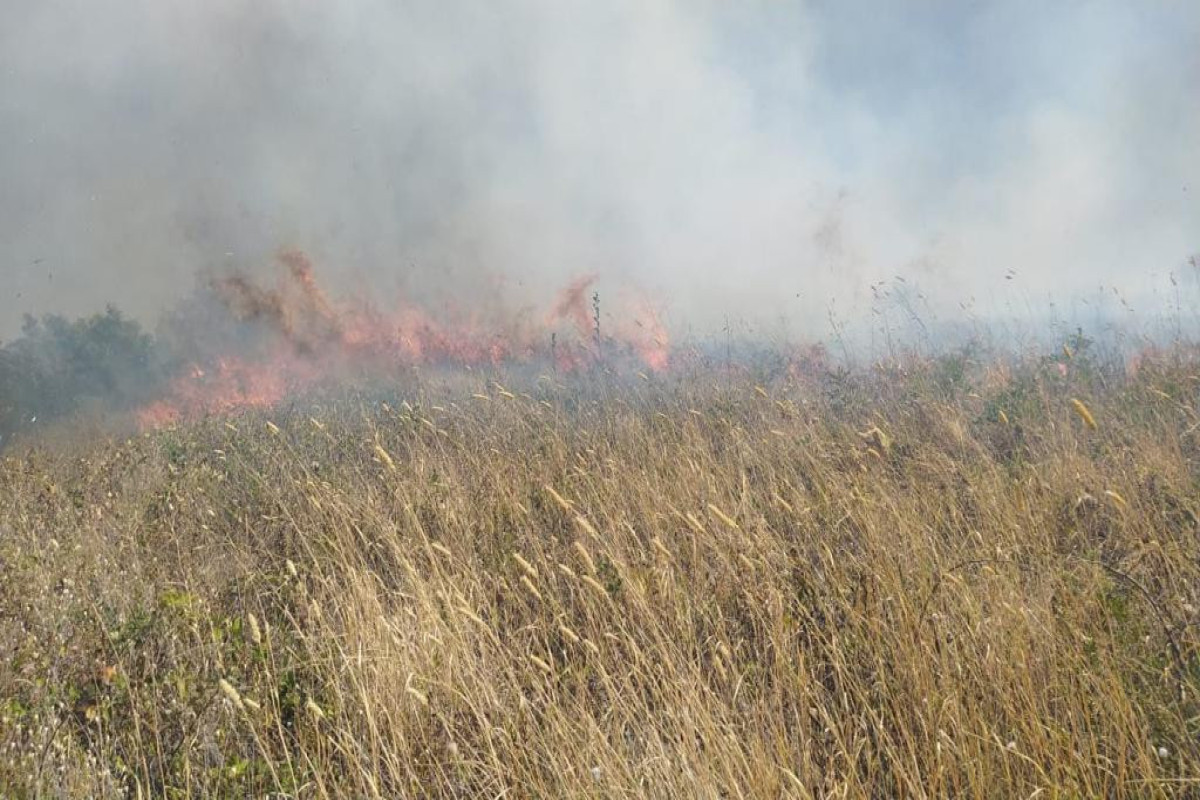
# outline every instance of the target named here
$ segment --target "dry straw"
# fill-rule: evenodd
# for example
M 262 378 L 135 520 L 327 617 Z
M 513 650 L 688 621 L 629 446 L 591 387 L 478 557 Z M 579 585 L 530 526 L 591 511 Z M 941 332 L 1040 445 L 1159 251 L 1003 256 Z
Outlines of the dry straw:
M 1077 398 L 1071 398 L 1070 402 L 1076 413 L 1089 429 L 1093 430 L 1097 430 L 1097 423 L 1091 412 L 1085 404 Z

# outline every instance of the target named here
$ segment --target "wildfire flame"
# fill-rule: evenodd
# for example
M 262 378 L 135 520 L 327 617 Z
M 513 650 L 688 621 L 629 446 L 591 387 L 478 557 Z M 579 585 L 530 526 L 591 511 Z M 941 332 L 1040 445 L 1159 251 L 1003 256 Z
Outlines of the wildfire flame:
M 137 416 L 144 427 L 152 428 L 195 417 L 276 405 L 292 393 L 350 374 L 385 376 L 413 366 L 432 365 L 471 367 L 544 362 L 563 372 L 580 371 L 610 358 L 631 357 L 650 370 L 666 370 L 671 354 L 667 333 L 651 303 L 641 297 L 622 298 L 622 306 L 633 315 L 609 322 L 601 338 L 588 300 L 596 275 L 584 275 L 571 281 L 540 320 L 511 320 L 498 325 L 476 314 L 449 320 L 437 317 L 418 305 L 403 302 L 390 311 L 381 311 L 366 301 L 333 299 L 319 286 L 311 260 L 301 251 L 289 250 L 280 253 L 281 275 L 275 286 L 266 286 L 239 272 L 212 279 L 210 287 L 228 323 L 255 329 L 261 341 L 252 356 L 218 352 L 189 365 L 172 380 L 164 396 L 141 409 Z

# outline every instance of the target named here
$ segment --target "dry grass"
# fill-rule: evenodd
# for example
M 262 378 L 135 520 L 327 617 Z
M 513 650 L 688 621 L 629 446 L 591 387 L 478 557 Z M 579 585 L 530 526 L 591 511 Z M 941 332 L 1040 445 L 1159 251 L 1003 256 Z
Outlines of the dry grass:
M 360 401 L 205 423 L 69 453 L 33 452 L 5 460 L 0 476 L 0 786 L 5 796 L 592 797 L 1167 797 L 1200 793 L 1200 502 L 1195 378 L 1182 366 L 1147 369 L 1130 382 L 1073 367 L 1068 378 L 1043 365 L 957 372 L 936 361 L 904 375 L 893 370 L 799 382 L 697 377 L 668 385 L 566 387 L 547 382 L 415 388 L 398 408 Z

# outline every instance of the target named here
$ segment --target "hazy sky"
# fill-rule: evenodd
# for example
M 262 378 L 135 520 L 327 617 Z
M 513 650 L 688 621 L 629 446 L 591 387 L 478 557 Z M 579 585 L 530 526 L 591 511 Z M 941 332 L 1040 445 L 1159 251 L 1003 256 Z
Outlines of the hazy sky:
M 477 302 L 540 303 L 579 272 L 597 271 L 607 292 L 631 280 L 661 300 L 672 325 L 712 326 L 727 315 L 822 331 L 827 307 L 862 308 L 873 281 L 901 274 L 918 283 L 949 310 L 973 297 L 985 312 L 1008 292 L 1060 296 L 1114 284 L 1138 300 L 1200 250 L 1200 2 L 1174 2 L 752 2 L 360 0 L 0 0 L 0 338 L 15 334 L 23 311 L 85 313 L 113 302 L 147 319 L 188 291 L 201 268 L 264 266 L 281 246 L 305 248 L 342 291 L 369 292 L 382 303 L 402 291 Z

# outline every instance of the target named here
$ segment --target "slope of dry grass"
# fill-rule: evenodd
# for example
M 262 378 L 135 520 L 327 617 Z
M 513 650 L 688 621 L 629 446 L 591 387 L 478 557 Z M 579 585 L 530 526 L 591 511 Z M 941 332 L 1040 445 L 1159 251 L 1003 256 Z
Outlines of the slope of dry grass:
M 565 387 L 543 379 L 523 387 L 423 385 L 384 404 L 363 399 L 200 423 L 116 444 L 8 457 L 0 471 L 0 783 L 6 796 L 603 797 L 1181 796 L 1200 791 L 1200 507 L 1195 376 L 1184 366 L 1147 367 L 1131 381 L 1077 365 L 972 366 L 945 360 L 911 370 L 768 382 L 714 375 L 663 385 Z

